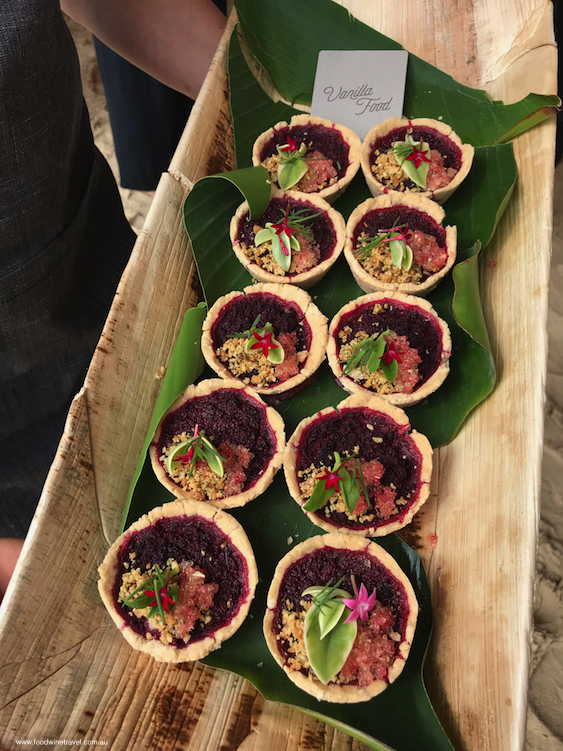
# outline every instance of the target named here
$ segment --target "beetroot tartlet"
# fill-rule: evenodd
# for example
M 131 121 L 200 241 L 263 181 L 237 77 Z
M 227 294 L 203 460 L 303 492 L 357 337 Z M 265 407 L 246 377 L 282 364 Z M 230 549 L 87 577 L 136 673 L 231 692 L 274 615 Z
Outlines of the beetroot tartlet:
M 259 395 L 236 380 L 209 379 L 191 386 L 178 397 L 161 418 L 149 450 L 152 465 L 158 480 L 178 498 L 205 501 L 218 508 L 231 508 L 241 506 L 264 492 L 281 466 L 285 444 L 284 424 L 279 414 L 263 402 Z
M 449 358 L 451 354 L 451 338 L 447 324 L 437 316 L 431 304 L 422 298 L 400 294 L 373 293 L 358 298 L 344 306 L 333 319 L 330 325 L 327 352 L 329 363 L 341 387 L 351 393 L 364 392 L 377 393 L 393 404 L 407 406 L 418 402 L 425 398 L 442 384 L 449 372 Z
M 432 290 L 453 266 L 456 256 L 457 227 L 442 227 L 445 211 L 436 203 L 420 195 L 393 192 L 366 200 L 353 211 L 349 218 L 346 230 L 345 255 L 356 281 L 363 291 L 367 293 L 378 291 L 425 295 Z
M 268 594 L 264 628 L 265 638 L 272 655 L 288 676 L 298 687 L 320 700 L 347 703 L 367 701 L 383 691 L 402 671 L 413 641 L 418 613 L 418 604 L 410 581 L 392 557 L 376 543 L 347 535 L 329 534 L 311 538 L 293 548 L 278 564 Z
M 269 284 L 257 284 L 246 288 L 241 292 L 233 292 L 218 299 L 209 312 L 203 324 L 202 351 L 207 362 L 221 378 L 236 378 L 261 394 L 278 394 L 289 391 L 302 383 L 315 372 L 325 357 L 328 336 L 327 319 L 313 303 L 307 292 L 291 285 Z
M 304 114 L 292 117 L 290 123 L 280 122 L 260 135 L 254 144 L 252 157 L 254 166 L 263 165 L 269 173 L 272 183 L 285 190 L 293 190 L 304 193 L 315 193 L 331 203 L 341 194 L 354 177 L 359 168 L 361 142 L 357 135 L 348 128 L 311 115 Z
M 362 146 L 361 163 L 365 178 L 372 195 L 377 196 L 390 190 L 421 193 L 441 204 L 447 200 L 466 177 L 471 167 L 474 154 L 473 146 L 462 143 L 451 127 L 437 120 L 423 118 L 411 120 L 391 118 L 369 130 Z
M 261 216 L 253 220 L 249 219 L 249 208 L 246 202 L 240 206 L 231 221 L 230 232 L 232 247 L 238 259 L 255 279 L 262 282 L 290 283 L 305 289 L 320 281 L 338 258 L 343 248 L 345 235 L 345 223 L 340 213 L 330 207 L 326 201 L 317 196 L 286 192 L 274 189 L 267 209 Z
M 409 420 L 403 410 L 374 395 L 354 394 L 339 404 L 337 408 L 329 407 L 301 421 L 288 443 L 284 457 L 284 471 L 290 493 L 316 525 L 327 531 L 374 537 L 388 534 L 404 527 L 428 498 L 432 468 L 432 449 L 427 438 L 416 431 L 410 432 Z
M 99 569 L 99 589 L 102 599 L 112 618 L 132 647 L 150 654 L 158 661 L 181 662 L 199 659 L 216 649 L 238 629 L 247 615 L 257 583 L 257 569 L 252 549 L 242 526 L 227 513 L 198 502 L 177 501 L 151 511 L 136 522 L 112 545 Z

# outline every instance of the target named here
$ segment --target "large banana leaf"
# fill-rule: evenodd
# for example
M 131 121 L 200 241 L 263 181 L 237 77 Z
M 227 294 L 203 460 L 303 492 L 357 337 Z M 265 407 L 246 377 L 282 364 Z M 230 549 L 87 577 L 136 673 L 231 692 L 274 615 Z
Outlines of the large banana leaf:
M 280 94 L 289 102 L 311 103 L 318 53 L 323 50 L 402 49 L 398 43 L 358 21 L 345 9 L 329 0 L 234 0 L 243 34 L 252 53 L 267 72 Z M 461 85 L 448 75 L 413 55 L 409 55 L 404 108 L 404 116 L 440 118 L 453 127 L 463 140 L 478 146 L 504 142 L 545 119 L 559 104 L 559 97 L 531 94 L 519 102 L 507 106 L 498 101 L 492 102 L 484 91 Z
M 260 580 L 249 615 L 238 632 L 204 660 L 207 664 L 237 672 L 252 682 L 266 698 L 293 705 L 343 730 L 377 751 L 410 751 L 414 748 L 424 751 L 454 751 L 429 702 L 422 678 L 422 669 L 432 628 L 432 615 L 430 591 L 420 557 L 393 534 L 379 542 L 396 559 L 413 584 L 420 610 L 414 642 L 404 670 L 395 683 L 369 702 L 356 705 L 342 705 L 320 702 L 301 691 L 286 678 L 270 654 L 262 635 L 262 621 L 266 608 L 266 594 L 276 565 L 292 546 L 319 532 L 289 495 L 281 471 L 266 492 L 245 507 L 230 512 L 242 523 L 250 539 L 256 557 Z M 201 309 L 194 309 L 186 314 L 180 335 L 165 376 L 161 392 L 164 396 L 155 409 L 151 426 L 160 418 L 167 400 L 172 401 L 175 393 L 184 389 L 199 375 L 210 377 L 215 375 L 203 367 L 198 342 L 192 339 L 201 329 Z M 124 528 L 152 508 L 173 500 L 172 496 L 157 480 L 147 457 L 142 466 Z M 284 419 L 288 436 L 301 420 L 315 410 L 327 405 L 326 391 L 332 380 L 325 370 L 307 397 L 301 396 L 284 403 L 280 411 Z M 340 391 L 337 401 L 345 395 Z

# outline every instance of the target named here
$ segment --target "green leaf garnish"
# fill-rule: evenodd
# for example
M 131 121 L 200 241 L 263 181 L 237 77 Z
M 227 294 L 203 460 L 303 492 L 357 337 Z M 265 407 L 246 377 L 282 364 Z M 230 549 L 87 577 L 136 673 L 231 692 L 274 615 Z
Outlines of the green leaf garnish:
M 344 623 L 350 612 L 340 598 L 351 598 L 348 592 L 337 588 L 344 578 L 343 576 L 334 586 L 330 587 L 330 582 L 324 587 L 310 587 L 304 591 L 302 595 L 313 594 L 313 604 L 305 616 L 304 635 L 305 647 L 310 665 L 321 682 L 327 684 L 334 679 L 345 663 L 353 645 L 357 632 L 357 622 Z
M 267 222 L 266 227 L 258 232 L 255 236 L 255 246 L 257 247 L 263 243 L 268 241 L 272 242 L 272 254 L 275 261 L 286 273 L 290 269 L 292 257 L 292 250 L 300 251 L 300 243 L 294 235 L 298 230 L 308 238 L 312 237 L 312 231 L 303 224 L 323 212 L 301 216 L 306 210 L 293 211 L 289 215 L 289 202 L 285 213 L 280 221 L 275 223 Z
M 341 477 L 337 473 L 341 465 L 341 458 L 338 452 L 334 452 L 335 462 L 332 470 L 328 470 L 323 477 L 319 478 L 312 493 L 307 502 L 303 507 L 305 511 L 313 512 L 319 509 L 327 502 L 334 492 L 339 490 L 339 484 Z
M 175 467 L 181 464 L 183 466 L 190 464 L 190 468 L 189 477 L 191 477 L 195 468 L 197 461 L 203 461 L 208 464 L 211 470 L 220 477 L 224 477 L 224 463 L 225 459 L 219 454 L 213 445 L 205 435 L 205 431 L 196 425 L 192 437 L 178 444 L 168 456 L 165 463 L 165 467 L 172 478 Z
M 395 266 L 400 269 L 402 268 L 408 271 L 411 267 L 413 258 L 412 249 L 401 239 L 393 239 L 389 242 L 391 257 Z
M 306 173 L 308 169 L 307 161 L 303 158 L 307 150 L 306 144 L 303 142 L 297 150 L 296 145 L 294 140 L 288 138 L 288 144 L 285 146 L 277 146 L 278 153 L 280 156 L 281 160 L 278 166 L 278 183 L 283 190 L 293 187 Z
M 356 479 L 356 472 L 355 467 L 352 477 L 345 468 L 341 468 L 342 480 L 340 488 L 341 495 L 342 495 L 347 509 L 349 513 L 353 513 L 357 501 L 361 493 L 361 489 L 359 484 Z
M 150 607 L 148 618 L 158 613 L 161 618 L 161 624 L 165 624 L 165 611 L 168 612 L 174 607 L 178 600 L 179 585 L 175 582 L 170 582 L 171 570 L 167 568 L 161 569 L 156 563 L 153 567 L 154 573 L 130 594 L 128 598 L 119 598 L 123 604 L 134 609 L 142 609 Z M 138 592 L 142 592 L 138 597 L 134 597 Z M 172 573 L 174 577 L 179 570 Z
M 366 339 L 354 343 L 351 355 L 347 360 L 340 360 L 341 365 L 346 363 L 343 372 L 346 376 L 358 367 L 364 374 L 366 366 L 369 373 L 374 373 L 380 368 L 387 381 L 392 383 L 398 375 L 398 363 L 402 362 L 402 357 L 389 340 L 390 330 L 378 335 L 374 334 Z
M 428 143 L 422 141 L 422 138 L 417 145 L 411 135 L 407 135 L 404 142 L 398 142 L 393 145 L 392 149 L 399 165 L 410 179 L 416 184 L 426 190 L 428 167 L 430 160 L 430 149 Z
M 254 350 L 261 349 L 263 354 L 268 360 L 274 364 L 282 363 L 285 357 L 285 352 L 282 346 L 273 336 L 273 328 L 272 324 L 268 322 L 264 328 L 258 329 L 256 328 L 252 330 L 245 344 L 245 352 L 250 353 Z
M 381 369 L 385 377 L 388 382 L 393 383 L 397 376 L 398 372 L 398 363 L 394 358 L 389 365 L 381 364 Z

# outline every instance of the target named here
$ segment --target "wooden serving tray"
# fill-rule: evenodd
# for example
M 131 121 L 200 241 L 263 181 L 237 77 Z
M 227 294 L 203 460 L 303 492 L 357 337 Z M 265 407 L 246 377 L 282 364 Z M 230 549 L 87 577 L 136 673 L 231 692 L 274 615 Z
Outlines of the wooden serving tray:
M 202 176 L 234 168 L 226 75 L 226 47 L 232 19 L 171 165 L 161 182 L 119 289 L 83 388 L 74 401 L 63 437 L 13 580 L 0 611 L 0 746 L 14 750 L 21 739 L 99 740 L 116 749 L 253 750 L 364 748 L 359 742 L 294 709 L 266 701 L 241 677 L 195 664 L 166 666 L 131 650 L 106 613 L 97 593 L 97 568 L 118 532 L 129 487 L 159 388 L 184 312 L 197 301 L 194 265 L 182 222 L 182 203 L 192 183 Z M 514 196 L 481 265 L 482 297 L 500 380 L 491 397 L 473 413 L 452 444 L 436 452 L 432 497 L 411 528 L 410 542 L 425 560 L 433 594 L 436 624 L 426 671 L 429 691 L 438 715 L 457 751 L 515 751 L 523 747 L 543 421 L 548 278 L 553 184 L 555 122 L 548 121 L 517 138 L 514 145 L 520 175 Z M 344 3 L 351 13 L 465 84 L 486 89 L 492 98 L 511 103 L 532 92 L 549 94 L 556 91 L 556 57 L 549 0 L 500 0 L 493 8 L 491 4 L 350 0 Z

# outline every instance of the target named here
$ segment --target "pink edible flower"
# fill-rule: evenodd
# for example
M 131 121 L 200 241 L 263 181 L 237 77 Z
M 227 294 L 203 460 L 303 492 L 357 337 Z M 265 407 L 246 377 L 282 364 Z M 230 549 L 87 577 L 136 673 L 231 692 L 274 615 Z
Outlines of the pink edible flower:
M 286 234 L 287 238 L 291 238 L 294 234 L 294 230 L 288 225 L 289 204 L 288 203 L 285 217 L 279 222 L 271 224 L 271 227 L 279 237 L 282 233 Z M 289 255 L 289 251 L 286 248 L 283 242 L 281 242 L 282 251 L 286 256 Z
M 183 465 L 185 465 L 192 461 L 194 450 L 195 443 L 198 436 L 198 430 L 199 432 L 198 424 L 196 424 L 193 437 L 193 442 L 190 448 L 187 453 L 180 456 L 176 458 L 176 461 L 181 461 Z
M 358 616 L 363 621 L 367 620 L 369 611 L 375 606 L 376 596 L 376 590 L 374 589 L 371 595 L 368 598 L 367 590 L 362 582 L 359 593 L 355 590 L 356 598 L 352 599 L 343 599 L 342 602 L 352 611 L 350 615 L 346 620 L 345 623 L 349 623 L 358 619 Z

